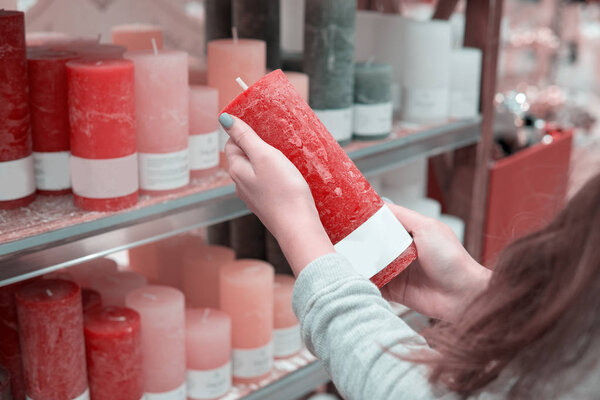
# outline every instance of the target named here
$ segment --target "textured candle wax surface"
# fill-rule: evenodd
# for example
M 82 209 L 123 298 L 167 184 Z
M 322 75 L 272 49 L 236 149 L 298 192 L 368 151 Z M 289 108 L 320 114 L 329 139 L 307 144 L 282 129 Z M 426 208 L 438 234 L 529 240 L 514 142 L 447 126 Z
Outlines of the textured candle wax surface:
M 356 2 L 352 0 L 306 0 L 305 48 L 304 57 L 304 72 L 310 76 L 310 104 L 312 108 L 317 110 L 346 108 L 352 106 L 353 96 L 354 26 L 355 22 Z
M 312 192 L 322 222 L 334 245 L 347 236 L 383 206 L 383 202 L 351 160 L 287 80 L 281 71 L 277 70 L 266 76 L 238 97 L 224 111 L 239 117 L 255 129 L 261 138 L 281 151 L 294 163 L 306 180 Z
M 264 40 L 267 45 L 267 67 L 271 69 L 279 68 L 281 63 L 280 56 L 280 4 L 280 0 L 233 0 L 233 4 L 232 25 L 237 28 L 240 37 Z
M 51 399 L 75 399 L 87 390 L 87 379 L 83 327 L 83 317 L 80 289 L 74 282 L 50 279 L 37 281 L 19 289 L 16 296 L 24 370 L 26 375 L 28 397 L 34 400 Z
M 15 160 L 28 156 L 31 152 L 31 141 L 29 119 L 28 92 L 26 55 L 24 28 L 24 13 L 0 9 L 0 137 L 0 162 Z
M 361 104 L 371 104 L 384 103 L 392 101 L 392 67 L 388 64 L 372 63 L 366 62 L 355 64 L 354 81 L 354 102 Z
M 90 289 L 83 288 L 81 289 L 82 295 L 82 307 L 84 314 L 89 312 L 96 311 L 102 308 L 102 301 L 100 293 L 94 290 Z
M 183 278 L 184 291 L 188 305 L 194 307 L 206 307 L 219 308 L 219 270 L 222 264 L 235 260 L 235 254 L 232 249 L 222 246 L 216 246 L 208 245 L 201 248 L 197 247 L 190 248 L 186 250 L 183 256 Z

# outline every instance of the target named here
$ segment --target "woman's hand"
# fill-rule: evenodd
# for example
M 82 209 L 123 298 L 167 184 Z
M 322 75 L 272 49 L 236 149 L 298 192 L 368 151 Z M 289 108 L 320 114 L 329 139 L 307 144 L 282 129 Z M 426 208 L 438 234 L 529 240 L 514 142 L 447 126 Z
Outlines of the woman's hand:
M 418 253 L 418 259 L 410 266 L 382 289 L 382 294 L 388 299 L 405 305 L 428 316 L 451 322 L 456 321 L 469 301 L 486 287 L 491 271 L 477 263 L 468 253 L 450 228 L 443 223 L 410 210 L 393 204 L 387 204 L 392 211 L 413 237 Z
M 297 274 L 309 263 L 318 257 L 335 251 L 320 221 L 312 195 L 306 181 L 294 165 L 279 151 L 266 143 L 242 120 L 225 113 L 218 118 L 230 137 L 224 149 L 229 163 L 229 173 L 236 186 L 236 192 L 252 212 L 256 214 L 267 228 L 277 239 L 293 270 Z

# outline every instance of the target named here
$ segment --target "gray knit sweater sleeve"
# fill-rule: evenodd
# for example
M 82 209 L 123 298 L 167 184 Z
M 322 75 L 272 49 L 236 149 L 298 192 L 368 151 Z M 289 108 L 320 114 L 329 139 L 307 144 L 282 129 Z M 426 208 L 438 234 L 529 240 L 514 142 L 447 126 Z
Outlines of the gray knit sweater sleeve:
M 348 400 L 427 399 L 454 399 L 455 397 L 447 392 L 435 389 L 427 382 L 426 367 L 402 360 L 395 355 L 405 355 L 412 351 L 425 348 L 426 342 L 393 313 L 375 285 L 355 272 L 347 259 L 338 254 L 329 254 L 312 262 L 299 275 L 294 289 L 293 306 L 301 324 L 302 336 L 309 350 L 321 360 L 341 394 Z M 407 345 L 407 340 L 413 344 Z

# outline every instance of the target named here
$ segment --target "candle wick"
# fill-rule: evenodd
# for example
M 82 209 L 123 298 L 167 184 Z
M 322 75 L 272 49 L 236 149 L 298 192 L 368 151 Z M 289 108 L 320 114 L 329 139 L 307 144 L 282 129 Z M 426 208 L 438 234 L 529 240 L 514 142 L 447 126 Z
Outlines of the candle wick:
M 236 26 L 232 27 L 232 35 L 234 43 L 238 44 L 238 31 Z
M 144 293 L 141 295 L 149 299 L 153 300 L 157 300 L 157 297 L 155 295 L 148 293 Z
M 155 38 L 154 37 L 151 39 L 153 50 L 155 55 L 158 55 L 158 50 Z
M 244 91 L 248 89 L 248 87 L 246 83 L 240 78 L 242 77 L 238 77 L 237 76 L 236 81 L 241 87 Z
M 46 289 L 46 294 L 50 297 L 54 296 L 53 295 L 53 292 L 49 289 Z

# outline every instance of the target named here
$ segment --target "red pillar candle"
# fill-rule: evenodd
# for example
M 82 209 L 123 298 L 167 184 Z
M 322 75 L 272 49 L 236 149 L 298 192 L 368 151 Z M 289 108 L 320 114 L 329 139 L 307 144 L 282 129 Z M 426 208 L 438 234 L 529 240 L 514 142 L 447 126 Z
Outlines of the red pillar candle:
M 82 307 L 84 314 L 100 310 L 102 307 L 102 301 L 100 293 L 95 290 L 83 288 L 81 289 L 82 295 Z
M 10 374 L 7 369 L 6 369 L 0 365 L 0 400 L 13 400 L 11 389 L 10 378 Z
M 34 169 L 31 142 L 28 97 L 26 52 L 24 22 L 24 13 L 0 9 L 0 189 L 0 209 L 6 209 L 24 206 L 33 201 L 35 193 Z
M 41 51 L 28 54 L 29 95 L 33 144 L 33 153 L 35 165 L 35 179 L 38 192 L 42 194 L 64 194 L 70 192 L 69 149 L 69 119 L 67 97 L 67 84 L 66 63 L 73 58 L 76 54 L 64 52 Z
M 71 135 L 71 175 L 75 204 L 82 209 L 96 211 L 106 211 L 119 210 L 134 205 L 138 199 L 138 180 L 134 88 L 134 66 L 130 60 L 74 60 L 67 63 L 68 94 Z
M 140 315 L 132 309 L 121 307 L 106 307 L 85 315 L 85 340 L 89 383 L 91 398 L 95 400 L 140 400 L 143 396 L 143 386 Z
M 83 329 L 83 316 L 80 290 L 78 285 L 70 281 L 47 279 L 42 279 L 18 289 L 16 295 L 19 329 L 26 383 L 26 391 L 28 399 L 35 400 L 60 399 L 69 400 L 89 400 Z
M 411 237 L 342 149 L 279 69 L 264 77 L 231 102 L 223 111 L 239 117 L 251 126 L 263 140 L 278 149 L 292 161 L 305 178 L 312 192 L 322 223 L 337 251 L 347 257 L 357 271 L 381 287 L 407 267 L 416 257 L 416 249 Z

